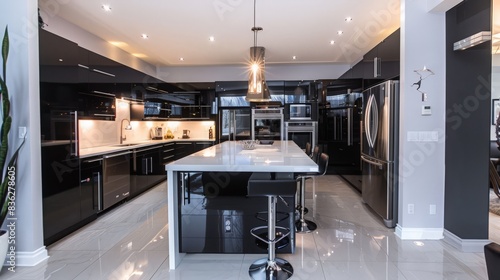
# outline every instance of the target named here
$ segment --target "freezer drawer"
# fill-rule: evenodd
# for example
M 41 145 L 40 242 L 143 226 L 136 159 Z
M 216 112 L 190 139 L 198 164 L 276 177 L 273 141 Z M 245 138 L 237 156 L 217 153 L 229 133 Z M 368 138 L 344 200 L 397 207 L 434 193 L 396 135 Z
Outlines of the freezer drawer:
M 394 169 L 394 163 L 381 161 L 364 155 L 361 156 L 362 162 L 362 200 L 379 215 L 383 219 L 385 226 L 392 228 L 396 226 L 397 220 L 397 190 L 396 186 L 397 178 L 392 174 L 397 174 Z

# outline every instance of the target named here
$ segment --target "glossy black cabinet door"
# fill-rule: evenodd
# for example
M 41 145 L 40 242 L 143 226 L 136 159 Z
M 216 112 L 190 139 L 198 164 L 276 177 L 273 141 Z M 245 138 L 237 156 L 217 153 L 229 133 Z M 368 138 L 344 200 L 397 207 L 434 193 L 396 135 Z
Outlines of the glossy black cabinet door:
M 70 156 L 71 149 L 70 145 L 54 145 L 52 146 L 42 146 L 42 178 L 43 210 L 43 223 L 45 244 L 47 245 L 64 236 L 70 228 L 80 222 L 81 213 L 80 206 L 80 164 L 78 158 Z
M 91 217 L 96 216 L 97 212 L 98 212 L 99 192 L 102 188 L 103 178 L 103 161 L 102 157 L 98 158 L 90 158 L 81 160 L 80 182 L 81 194 L 80 199 L 81 221 Z
M 166 179 L 166 172 L 161 160 L 161 155 L 163 150 L 163 146 L 158 147 L 151 147 L 134 151 L 131 163 L 131 196 L 135 196 L 147 190 L 162 181 Z

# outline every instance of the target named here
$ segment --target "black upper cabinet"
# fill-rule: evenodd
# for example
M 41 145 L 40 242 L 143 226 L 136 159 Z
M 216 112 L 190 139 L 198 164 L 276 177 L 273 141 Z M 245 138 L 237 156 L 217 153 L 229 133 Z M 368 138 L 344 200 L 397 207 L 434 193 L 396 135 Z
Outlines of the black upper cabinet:
M 114 120 L 116 115 L 115 92 L 115 88 L 116 76 L 113 70 L 118 68 L 120 64 L 85 49 L 79 47 L 79 88 L 78 101 L 80 105 L 81 119 L 85 119 Z

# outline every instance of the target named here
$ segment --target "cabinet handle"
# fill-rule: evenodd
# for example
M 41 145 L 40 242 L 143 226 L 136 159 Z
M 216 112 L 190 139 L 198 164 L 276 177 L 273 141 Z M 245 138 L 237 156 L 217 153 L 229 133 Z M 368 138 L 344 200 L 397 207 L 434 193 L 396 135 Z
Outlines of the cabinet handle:
M 101 173 L 99 172 L 97 172 L 97 180 L 98 178 L 97 187 L 97 200 L 98 198 L 97 204 L 98 202 L 97 208 L 98 210 L 102 210 L 101 207 L 101 194 L 102 196 L 101 187 Z
M 91 69 L 92 71 L 100 74 L 106 75 L 111 77 L 115 77 L 115 75 L 107 72 L 96 69 Z
M 99 159 L 89 160 L 85 160 L 84 163 L 93 163 L 94 162 L 103 161 L 103 159 L 101 158 L 97 158 Z
M 100 116 L 111 117 L 115 117 L 115 115 L 111 114 L 92 114 L 95 116 Z
M 129 196 L 129 192 L 127 192 L 125 193 L 121 194 L 124 196 Z
M 153 172 L 153 160 L 152 159 L 154 158 L 151 157 L 149 158 L 150 162 L 150 174 L 154 173 Z
M 113 158 L 111 157 L 116 157 L 129 154 L 131 153 L 131 151 L 127 151 L 127 152 L 120 153 L 109 155 L 104 156 L 104 159 Z
M 158 146 L 154 146 L 156 147 L 147 148 L 139 150 L 134 150 L 134 153 L 136 153 L 150 150 L 159 148 Z
M 85 69 L 89 69 L 89 67 L 85 65 L 79 64 L 78 63 L 78 67 L 84 68 Z
M 116 97 L 116 96 L 115 94 L 99 91 L 93 90 L 92 93 L 101 94 L 99 95 L 104 95 L 112 97 Z

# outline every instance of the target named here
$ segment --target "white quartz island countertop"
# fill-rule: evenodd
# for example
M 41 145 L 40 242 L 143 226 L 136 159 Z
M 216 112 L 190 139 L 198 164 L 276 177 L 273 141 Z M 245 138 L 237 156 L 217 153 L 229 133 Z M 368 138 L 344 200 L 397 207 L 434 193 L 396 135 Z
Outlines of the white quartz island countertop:
M 178 266 L 186 254 L 180 252 L 179 219 L 179 192 L 182 187 L 179 183 L 180 173 L 185 172 L 205 171 L 208 172 L 271 172 L 284 173 L 307 172 L 318 172 L 318 165 L 302 150 L 292 141 L 276 141 L 271 145 L 258 145 L 252 150 L 244 150 L 243 145 L 236 141 L 228 141 L 217 145 L 210 147 L 166 165 L 168 189 L 168 216 L 169 238 L 169 268 L 174 269 Z
M 244 150 L 243 145 L 236 141 L 227 141 L 220 144 L 210 147 L 166 165 L 166 171 L 216 171 L 239 172 L 318 172 L 318 166 L 292 141 L 276 141 L 271 145 L 256 145 L 254 150 Z

